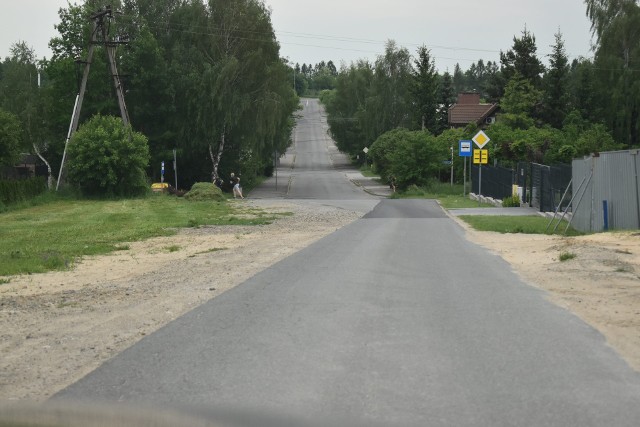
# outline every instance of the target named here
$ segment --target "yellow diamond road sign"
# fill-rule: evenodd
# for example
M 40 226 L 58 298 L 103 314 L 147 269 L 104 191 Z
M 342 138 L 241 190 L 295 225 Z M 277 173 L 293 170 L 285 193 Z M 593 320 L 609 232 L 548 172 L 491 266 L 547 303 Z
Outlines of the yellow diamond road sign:
M 478 148 L 482 149 L 490 140 L 490 139 L 481 129 L 472 139 L 474 143 L 475 143 Z

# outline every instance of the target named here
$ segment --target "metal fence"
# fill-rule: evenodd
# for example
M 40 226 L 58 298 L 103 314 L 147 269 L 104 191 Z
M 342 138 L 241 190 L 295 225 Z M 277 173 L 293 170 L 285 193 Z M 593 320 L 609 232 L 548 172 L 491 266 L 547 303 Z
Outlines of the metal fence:
M 640 229 L 640 179 L 637 174 L 640 169 L 640 159 L 639 150 L 629 150 L 602 153 L 573 161 L 573 193 L 574 191 L 572 226 L 578 230 L 585 232 L 598 232 L 610 229 Z
M 480 173 L 478 165 L 472 165 L 471 170 L 472 192 L 476 194 L 481 194 L 484 196 L 500 199 L 511 196 L 513 191 L 512 187 L 514 183 L 514 170 L 498 166 L 482 166 L 481 187 L 480 186 L 479 173 Z
M 551 166 L 534 163 L 519 163 L 517 172 L 518 178 L 518 185 L 523 188 L 523 199 L 529 202 L 530 206 L 537 208 L 542 212 L 550 212 L 563 209 L 568 206 L 572 196 L 571 189 L 572 169 L 571 165 L 560 164 Z
M 541 211 L 553 211 L 568 206 L 571 196 L 571 165 L 556 165 L 550 166 L 533 163 L 520 162 L 515 169 L 506 168 L 497 166 L 482 166 L 482 195 L 499 199 L 512 195 L 514 184 L 522 189 L 521 199 Z M 472 166 L 472 191 L 479 195 L 479 173 L 478 166 Z

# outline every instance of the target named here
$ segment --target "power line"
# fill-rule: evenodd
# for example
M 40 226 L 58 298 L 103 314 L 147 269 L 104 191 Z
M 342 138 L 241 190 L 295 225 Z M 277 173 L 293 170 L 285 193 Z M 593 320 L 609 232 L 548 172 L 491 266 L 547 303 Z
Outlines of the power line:
M 316 40 L 345 42 L 384 46 L 387 41 L 324 34 L 302 33 L 286 31 L 276 31 L 268 32 L 256 30 L 244 29 L 235 29 L 234 32 L 242 34 L 274 36 L 278 34 L 291 37 Z M 223 35 L 215 31 L 224 30 L 220 27 L 175 23 L 166 21 L 154 21 L 154 23 L 145 23 L 150 28 L 168 30 L 189 34 L 218 36 Z M 498 54 L 502 50 L 485 49 L 461 46 L 455 46 L 437 45 L 422 43 L 404 43 L 396 42 L 401 46 L 412 46 L 417 47 L 424 46 L 430 49 L 438 49 L 454 51 L 475 52 Z M 344 51 L 359 52 L 369 54 L 379 55 L 381 51 L 375 51 L 355 48 L 291 42 L 275 39 L 279 44 L 284 45 L 307 47 Z M 478 59 L 460 58 L 456 58 L 440 56 L 432 56 L 436 59 L 473 62 Z M 262 41 L 262 39 L 252 37 L 240 36 L 232 37 L 237 40 L 256 41 Z M 566 55 L 571 59 L 583 57 L 585 55 Z M 133 21 L 138 18 L 125 15 L 120 15 Z M 197 30 L 188 30 L 177 27 L 190 28 L 194 28 Z
M 384 45 L 387 41 L 322 34 L 292 32 L 288 31 L 263 31 L 252 29 L 234 29 L 233 33 L 274 37 L 278 34 L 300 38 L 354 43 Z M 185 24 L 167 21 L 156 21 L 152 23 L 146 22 L 147 27 L 154 29 L 168 30 L 188 34 L 211 36 L 222 36 L 223 34 L 215 31 L 224 31 L 222 27 Z M 276 42 L 281 45 L 297 46 L 338 51 L 347 51 L 375 55 L 380 55 L 381 51 L 375 51 L 349 47 L 324 45 L 283 41 L 275 38 Z M 423 43 L 398 43 L 398 45 L 424 46 L 430 49 L 439 49 L 457 51 L 494 53 L 499 53 L 503 51 L 459 46 L 430 45 Z M 474 63 L 479 59 L 476 59 L 442 56 L 431 56 L 436 60 L 462 61 Z M 128 25 L 140 25 L 138 17 L 124 14 L 119 14 L 119 20 L 128 21 Z M 241 36 L 233 36 L 234 40 L 255 41 L 266 41 L 262 38 Z M 616 69 L 593 67 L 594 70 L 609 71 L 624 71 L 621 69 Z M 576 59 L 585 58 L 587 55 L 567 55 L 567 59 Z M 627 69 L 634 73 L 640 71 L 639 69 Z M 186 29 L 184 28 L 194 28 L 197 30 Z

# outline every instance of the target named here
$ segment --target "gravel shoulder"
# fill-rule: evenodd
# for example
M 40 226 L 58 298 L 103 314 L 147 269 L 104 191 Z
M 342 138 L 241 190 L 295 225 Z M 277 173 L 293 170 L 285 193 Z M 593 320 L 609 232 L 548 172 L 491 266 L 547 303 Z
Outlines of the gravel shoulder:
M 216 226 L 180 230 L 177 235 L 130 243 L 129 249 L 104 256 L 87 258 L 68 271 L 12 277 L 9 283 L 0 285 L 0 401 L 25 400 L 39 402 L 83 377 L 110 358 L 181 315 L 243 282 L 257 273 L 360 217 L 362 213 L 325 206 L 309 206 L 278 200 L 267 207 L 263 202 L 259 207 L 268 211 L 293 213 L 264 226 Z M 609 343 L 636 369 L 640 371 L 640 233 L 612 233 L 578 237 L 507 235 L 474 231 L 455 218 L 465 228 L 468 239 L 501 255 L 526 282 L 546 290 L 551 300 L 570 310 L 604 334 Z M 560 252 L 572 252 L 576 258 L 563 262 L 559 261 Z M 251 205 L 252 201 L 238 202 Z

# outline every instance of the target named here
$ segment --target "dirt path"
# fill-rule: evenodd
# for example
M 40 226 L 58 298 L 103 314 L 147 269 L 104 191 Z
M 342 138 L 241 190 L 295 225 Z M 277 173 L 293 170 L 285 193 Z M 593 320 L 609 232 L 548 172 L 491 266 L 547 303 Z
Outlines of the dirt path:
M 293 212 L 294 216 L 285 216 L 270 225 L 254 227 L 209 227 L 181 230 L 176 236 L 157 238 L 130 244 L 128 250 L 105 256 L 85 259 L 70 271 L 13 277 L 8 284 L 0 285 L 0 400 L 43 400 L 87 374 L 113 356 L 182 314 L 244 281 L 265 268 L 358 218 L 361 214 L 329 207 L 307 207 L 280 201 L 268 210 L 280 212 Z M 634 233 L 608 234 L 574 238 L 486 233 L 469 230 L 466 226 L 468 239 L 496 252 L 506 259 L 525 280 L 548 291 L 552 300 L 574 312 L 603 333 L 609 341 L 636 369 L 640 370 L 640 237 Z M 573 260 L 561 262 L 557 258 L 562 251 L 576 254 Z

